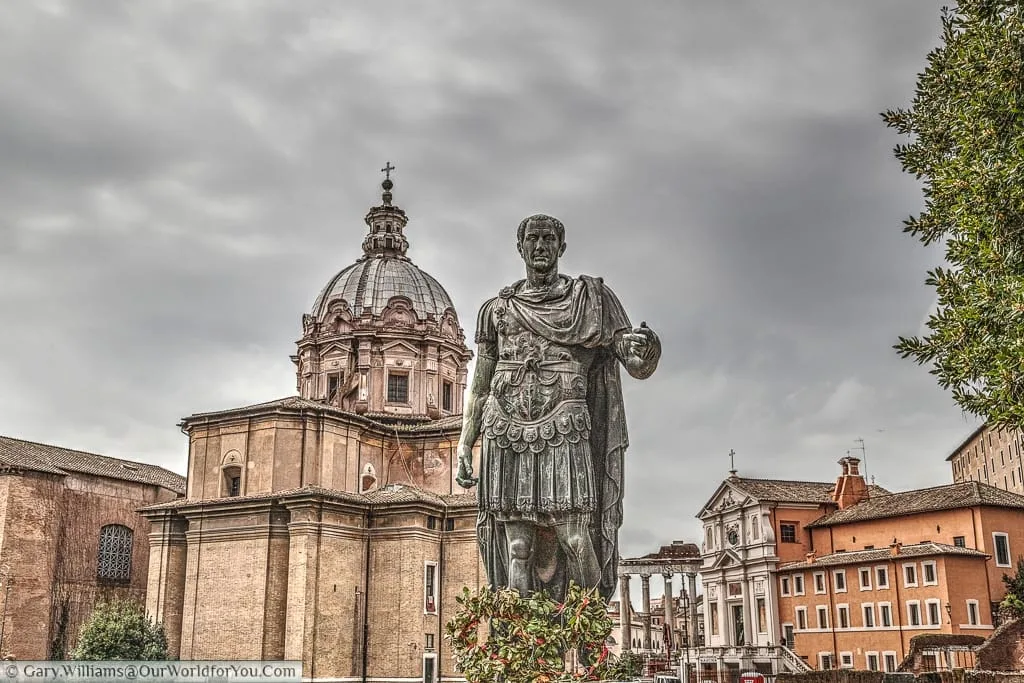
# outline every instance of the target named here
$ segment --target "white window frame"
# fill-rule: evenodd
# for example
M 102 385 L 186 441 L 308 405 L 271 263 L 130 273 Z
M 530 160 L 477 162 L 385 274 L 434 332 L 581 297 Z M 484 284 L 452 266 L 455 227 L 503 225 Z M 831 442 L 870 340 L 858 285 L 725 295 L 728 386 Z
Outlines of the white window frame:
M 794 631 L 804 631 L 808 630 L 809 624 L 807 614 L 807 608 L 804 606 L 794 608 L 795 626 Z
M 919 628 L 923 626 L 923 615 L 921 611 L 921 604 L 919 600 L 908 600 L 906 603 L 906 622 L 908 627 Z M 917 615 L 916 624 L 913 622 L 915 621 L 912 617 L 911 606 L 916 607 Z
M 827 606 L 823 605 L 818 605 L 816 609 L 818 628 L 822 630 L 828 630 L 830 627 L 829 610 Z M 822 618 L 824 615 L 824 621 Z
M 833 570 L 833 579 L 834 591 L 837 593 L 843 593 L 847 592 L 848 584 L 845 570 Z M 838 578 L 842 575 L 842 588 L 839 587 L 838 582 Z
M 942 624 L 941 619 L 942 608 L 941 607 L 941 600 L 937 599 L 928 599 L 924 601 L 925 609 L 925 616 L 927 616 L 927 625 L 930 626 L 941 627 Z M 933 604 L 935 607 L 935 614 L 937 617 L 937 621 L 933 622 L 931 618 L 932 614 L 931 607 Z
M 793 596 L 801 596 L 805 595 L 805 578 L 803 573 L 792 575 L 792 584 Z
M 875 584 L 878 590 L 887 589 L 890 587 L 889 580 L 888 566 L 883 565 L 875 567 Z M 886 577 L 884 582 L 881 581 L 881 576 Z
M 938 585 L 938 576 L 937 563 L 934 561 L 925 561 L 921 563 L 921 577 L 920 577 L 922 585 L 926 586 L 933 585 Z M 931 567 L 933 579 L 929 581 L 927 578 L 927 574 L 926 567 Z
M 779 592 L 780 596 L 787 597 L 791 596 L 790 587 L 790 577 L 784 576 L 780 577 L 779 588 Z
M 814 586 L 814 594 L 827 594 L 827 585 L 825 576 L 825 572 L 814 572 L 812 578 Z M 819 587 L 819 579 L 820 581 L 820 590 Z
M 916 587 L 919 585 L 918 568 L 916 563 L 905 563 L 901 566 L 903 582 L 905 588 Z M 913 570 L 914 579 L 912 583 L 908 579 L 908 568 Z
M 836 612 L 837 616 L 836 623 L 836 630 L 843 630 L 850 629 L 852 626 L 849 605 L 848 603 L 841 603 L 836 605 Z M 846 616 L 846 625 L 843 627 L 843 620 L 841 615 L 845 612 Z
M 818 653 L 818 666 L 819 670 L 825 670 L 825 660 L 828 659 L 830 663 L 829 670 L 835 669 L 835 661 L 831 651 L 823 651 Z
M 857 569 L 859 586 L 861 591 L 867 591 L 872 590 L 872 572 L 870 568 L 862 567 Z M 867 582 L 865 585 L 864 578 L 865 573 L 867 576 Z
M 439 580 L 438 563 L 433 561 L 427 561 L 424 563 L 423 586 L 423 613 L 426 615 L 436 615 L 438 612 L 438 584 Z M 429 590 L 428 579 L 429 569 L 433 566 L 433 595 Z M 434 609 L 428 609 L 431 604 Z
M 978 600 L 972 599 L 966 600 L 967 610 L 967 621 L 969 626 L 981 626 L 980 613 L 980 604 Z
M 878 614 L 878 623 L 880 628 L 891 628 L 893 624 L 892 606 L 890 602 L 877 602 Z M 888 623 L 882 618 L 884 613 L 888 613 Z
M 872 629 L 877 628 L 878 622 L 875 613 L 874 603 L 862 603 L 862 621 L 864 628 L 868 628 Z M 871 624 L 868 624 L 869 618 L 870 617 Z
M 896 651 L 883 651 L 881 654 L 882 658 L 881 662 L 883 672 L 895 672 L 899 665 Z M 891 670 L 888 666 L 889 661 L 893 661 Z
M 844 651 L 839 653 L 839 669 L 854 669 L 854 664 L 853 653 L 849 651 Z M 848 663 L 845 663 L 844 660 L 848 660 Z
M 877 651 L 865 651 L 865 669 L 871 671 L 881 671 L 881 659 Z M 871 658 L 875 657 L 875 668 L 871 668 Z
M 422 659 L 423 659 L 421 673 L 421 680 L 425 683 L 436 683 L 439 679 L 438 663 L 437 661 L 438 657 L 436 652 L 424 652 Z M 428 681 L 426 677 L 427 663 L 428 659 L 433 660 L 433 668 L 434 676 L 432 680 Z
M 993 532 L 993 559 L 996 566 L 1001 567 L 1008 567 L 1012 566 L 1012 554 L 1010 551 L 1009 537 L 1007 533 L 1003 532 Z M 1001 564 L 999 561 L 998 545 L 996 539 L 1000 537 L 1003 538 L 1005 542 L 1007 562 Z

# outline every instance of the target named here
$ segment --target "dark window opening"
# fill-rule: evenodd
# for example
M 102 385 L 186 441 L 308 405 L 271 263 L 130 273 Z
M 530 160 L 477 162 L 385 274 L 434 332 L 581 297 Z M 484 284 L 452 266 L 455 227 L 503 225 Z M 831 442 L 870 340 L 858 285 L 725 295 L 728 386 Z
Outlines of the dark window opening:
M 955 536 L 953 539 L 953 545 L 956 547 L 966 547 L 965 538 L 964 536 Z
M 443 382 L 442 387 L 442 410 L 450 413 L 453 409 L 453 387 L 451 382 Z
M 236 475 L 229 478 L 229 491 L 228 495 L 234 497 L 240 495 L 240 483 L 241 477 Z
M 434 516 L 427 516 L 427 528 L 430 530 L 436 530 L 437 528 L 438 518 Z
M 780 524 L 780 536 L 781 542 L 790 543 L 797 543 L 796 532 L 797 527 L 796 523 L 784 523 L 786 522 Z
M 408 403 L 408 375 L 402 374 L 395 374 L 389 373 L 387 381 L 387 401 L 390 403 Z
M 445 519 L 445 531 L 453 531 L 454 529 L 454 519 Z

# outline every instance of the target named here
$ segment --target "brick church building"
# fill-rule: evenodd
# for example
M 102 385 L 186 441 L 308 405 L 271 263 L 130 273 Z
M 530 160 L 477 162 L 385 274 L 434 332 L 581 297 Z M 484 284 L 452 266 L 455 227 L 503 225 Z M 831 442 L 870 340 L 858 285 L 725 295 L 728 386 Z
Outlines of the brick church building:
M 180 423 L 190 442 L 186 492 L 182 499 L 148 506 L 141 512 L 151 523 L 147 608 L 166 628 L 173 654 L 184 659 L 301 659 L 307 679 L 336 681 L 437 680 L 454 676 L 452 660 L 443 643 L 443 628 L 464 585 L 474 588 L 486 581 L 476 548 L 476 495 L 455 485 L 456 453 L 470 352 L 450 298 L 441 285 L 407 258 L 406 213 L 392 202 L 392 181 L 385 179 L 381 204 L 370 209 L 364 219 L 368 227 L 360 258 L 330 279 L 303 320 L 295 356 L 298 395 L 240 408 L 191 415 Z

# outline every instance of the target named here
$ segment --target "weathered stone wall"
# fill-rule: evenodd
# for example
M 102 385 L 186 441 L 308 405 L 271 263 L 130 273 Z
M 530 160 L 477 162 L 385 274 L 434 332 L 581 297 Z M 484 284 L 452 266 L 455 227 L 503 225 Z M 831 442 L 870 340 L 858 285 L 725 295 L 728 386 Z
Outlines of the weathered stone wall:
M 0 614 L 7 600 L 2 649 L 4 655 L 11 654 L 20 659 L 44 659 L 64 655 L 73 648 L 81 625 L 87 619 L 97 601 L 122 598 L 144 601 L 149 564 L 148 523 L 135 512 L 138 507 L 172 499 L 175 494 L 155 486 L 82 474 L 57 475 L 30 471 L 0 474 L 0 530 L 0 565 L 6 565 L 15 576 L 10 593 L 0 589 Z M 125 525 L 133 531 L 133 548 L 129 581 L 111 582 L 97 579 L 100 531 L 107 524 Z
M 996 631 L 977 651 L 977 668 L 986 671 L 1024 671 L 1024 620 L 1017 619 L 1008 622 L 999 627 Z

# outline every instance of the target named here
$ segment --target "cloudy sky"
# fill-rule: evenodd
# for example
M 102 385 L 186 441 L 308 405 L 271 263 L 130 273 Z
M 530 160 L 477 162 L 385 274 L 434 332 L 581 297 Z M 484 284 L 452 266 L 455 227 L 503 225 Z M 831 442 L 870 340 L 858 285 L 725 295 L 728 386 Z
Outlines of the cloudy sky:
M 0 433 L 185 469 L 186 439 L 174 424 L 184 415 L 269 400 L 295 392 L 292 354 L 303 314 L 328 278 L 358 257 L 366 208 L 379 201 L 380 167 L 395 163 L 395 201 L 410 213 L 410 257 L 449 289 L 469 335 L 478 305 L 521 274 L 513 233 L 521 217 L 542 210 L 564 219 L 568 233 L 564 270 L 604 276 L 637 322 L 648 321 L 665 343 L 661 368 L 651 380 L 626 382 L 631 438 L 623 547 L 628 555 L 676 538 L 697 538 L 694 515 L 728 471 L 730 449 L 743 476 L 832 480 L 840 457 L 864 438 L 868 473 L 891 490 L 949 483 L 946 454 L 974 427 L 926 372 L 890 349 L 898 334 L 917 333 L 934 300 L 922 279 L 942 256 L 901 233 L 901 220 L 921 207 L 920 189 L 891 156 L 898 137 L 882 125 L 879 111 L 908 103 L 927 51 L 938 43 L 940 2 L 591 2 L 580 4 L 536 2 L 388 3 L 227 0 L 211 3 L 40 0 L 0 6 Z

